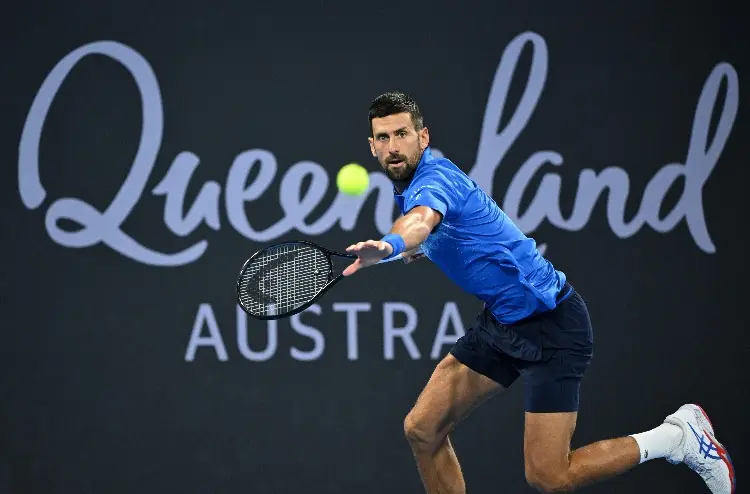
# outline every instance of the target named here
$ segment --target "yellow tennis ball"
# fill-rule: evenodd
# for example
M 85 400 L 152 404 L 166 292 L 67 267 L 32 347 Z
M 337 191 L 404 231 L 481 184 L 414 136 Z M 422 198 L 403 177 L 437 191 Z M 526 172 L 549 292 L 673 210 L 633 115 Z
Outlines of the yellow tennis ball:
M 366 169 L 360 165 L 355 163 L 350 163 L 341 168 L 338 173 L 336 182 L 339 190 L 343 193 L 348 195 L 357 196 L 361 195 L 368 189 L 369 183 L 369 175 Z

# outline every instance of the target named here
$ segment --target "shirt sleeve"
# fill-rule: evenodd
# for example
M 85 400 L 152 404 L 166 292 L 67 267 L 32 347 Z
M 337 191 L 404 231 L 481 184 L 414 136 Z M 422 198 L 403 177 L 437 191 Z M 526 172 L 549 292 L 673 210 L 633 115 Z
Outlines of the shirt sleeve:
M 461 192 L 457 186 L 441 173 L 436 172 L 423 175 L 417 179 L 417 181 L 410 186 L 405 196 L 404 207 L 404 211 L 407 212 L 418 206 L 425 206 L 437 211 L 444 217 L 458 211 L 461 200 Z

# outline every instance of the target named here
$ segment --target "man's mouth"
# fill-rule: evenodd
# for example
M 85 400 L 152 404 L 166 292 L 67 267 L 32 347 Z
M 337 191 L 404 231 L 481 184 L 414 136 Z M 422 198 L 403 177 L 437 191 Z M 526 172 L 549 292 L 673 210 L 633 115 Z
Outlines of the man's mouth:
M 402 161 L 389 161 L 389 166 L 396 168 L 398 168 L 404 165 L 404 162 Z

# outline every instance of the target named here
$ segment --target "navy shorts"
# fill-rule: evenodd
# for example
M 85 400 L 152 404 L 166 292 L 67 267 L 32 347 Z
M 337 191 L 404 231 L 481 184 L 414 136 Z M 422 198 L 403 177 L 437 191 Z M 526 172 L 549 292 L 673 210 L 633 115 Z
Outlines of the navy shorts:
M 503 324 L 497 321 L 486 307 L 478 314 L 474 324 L 456 343 L 450 352 L 456 359 L 473 370 L 490 378 L 507 388 L 522 374 L 524 378 L 525 390 L 524 404 L 526 412 L 569 412 L 578 410 L 580 383 L 593 355 L 593 334 L 588 310 L 582 298 L 567 282 L 558 298 L 559 302 L 555 309 L 538 314 L 511 324 Z

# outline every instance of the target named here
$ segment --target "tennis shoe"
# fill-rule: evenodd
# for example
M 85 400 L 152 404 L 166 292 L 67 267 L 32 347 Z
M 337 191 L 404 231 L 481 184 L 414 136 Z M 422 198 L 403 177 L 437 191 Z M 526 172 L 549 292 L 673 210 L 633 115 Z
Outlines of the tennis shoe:
M 706 413 L 699 405 L 687 404 L 681 407 L 673 414 L 666 417 L 665 422 L 680 427 L 684 433 L 681 442 L 665 459 L 672 464 L 683 463 L 699 475 L 713 494 L 734 494 L 736 489 L 736 482 L 734 468 L 729 455 L 724 447 L 716 440 L 713 427 Z

